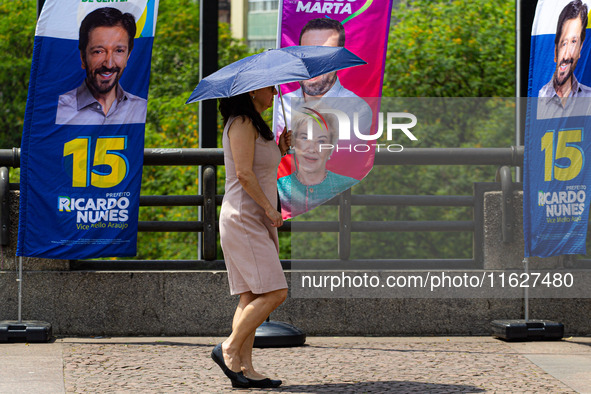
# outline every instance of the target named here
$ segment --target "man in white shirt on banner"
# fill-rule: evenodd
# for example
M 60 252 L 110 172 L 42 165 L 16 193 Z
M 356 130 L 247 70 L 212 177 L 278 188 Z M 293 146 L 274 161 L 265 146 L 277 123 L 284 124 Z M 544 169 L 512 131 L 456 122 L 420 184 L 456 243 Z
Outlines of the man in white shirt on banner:
M 348 115 L 353 129 L 353 116 L 354 112 L 359 112 L 359 132 L 369 136 L 372 116 L 370 106 L 361 98 L 351 91 L 342 86 L 336 72 L 332 72 L 311 79 L 299 82 L 300 88 L 283 96 L 288 123 L 291 118 L 292 104 L 298 105 L 309 99 L 316 101 L 320 100 L 324 106 L 339 109 Z M 326 18 L 316 18 L 307 22 L 300 32 L 299 45 L 306 46 L 311 45 L 341 47 L 345 47 L 345 31 L 343 25 L 337 20 Z M 277 120 L 275 128 L 276 134 L 283 130 L 285 123 L 279 100 L 277 100 Z M 351 136 L 355 138 L 352 131 Z

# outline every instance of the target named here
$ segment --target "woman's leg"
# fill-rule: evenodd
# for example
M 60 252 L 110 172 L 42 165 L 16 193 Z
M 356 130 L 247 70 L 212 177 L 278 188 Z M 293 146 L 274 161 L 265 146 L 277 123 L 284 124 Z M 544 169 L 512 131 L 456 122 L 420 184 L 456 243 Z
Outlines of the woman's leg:
M 245 358 L 249 358 L 250 365 L 245 365 L 246 369 L 252 366 L 251 356 L 252 348 L 252 343 L 256 329 L 270 314 L 276 308 L 287 298 L 288 289 L 281 289 L 260 295 L 255 295 L 249 292 L 240 295 L 240 301 L 235 314 L 232 333 L 228 339 L 222 343 L 222 348 L 225 362 L 230 369 L 236 372 L 240 371 L 242 366 L 241 354 L 245 345 Z M 247 339 L 250 344 L 247 344 Z
M 239 353 L 242 371 L 248 378 L 257 380 L 258 379 L 264 379 L 265 377 L 254 370 L 254 367 L 252 363 L 252 353 L 256 330 L 256 328 L 245 341 Z M 235 330 L 243 310 L 250 303 L 260 295 L 248 292 L 240 294 L 240 299 L 233 320 L 232 329 Z
M 241 368 L 245 376 L 251 379 L 258 380 L 263 379 L 267 377 L 255 371 L 252 361 L 252 354 L 256 331 L 256 329 L 251 334 L 245 341 L 240 351 Z
M 233 319 L 232 326 L 232 333 L 236 328 L 239 320 L 245 307 L 257 298 L 259 295 L 254 294 L 249 291 L 244 293 L 239 294 L 239 302 L 236 309 Z M 235 372 L 239 372 L 241 369 L 241 365 L 237 367 L 237 363 L 239 363 L 241 359 L 239 354 L 237 360 L 234 355 L 229 355 L 223 345 L 222 347 L 224 361 L 229 368 Z

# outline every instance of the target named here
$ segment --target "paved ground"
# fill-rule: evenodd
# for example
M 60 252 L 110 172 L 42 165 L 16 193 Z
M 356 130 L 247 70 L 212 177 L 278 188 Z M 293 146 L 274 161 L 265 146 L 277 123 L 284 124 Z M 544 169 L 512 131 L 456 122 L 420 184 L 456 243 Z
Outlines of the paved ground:
M 284 380 L 283 386 L 275 390 L 240 390 L 250 392 L 324 393 L 329 392 L 347 393 L 472 392 L 591 393 L 591 338 L 570 338 L 557 342 L 508 343 L 488 337 L 419 337 L 407 338 L 324 337 L 308 339 L 305 347 L 274 349 L 254 349 L 259 369 Z M 215 393 L 232 392 L 229 382 L 209 357 L 212 348 L 221 338 L 62 338 L 48 344 L 0 344 L 0 393 L 170 393 Z

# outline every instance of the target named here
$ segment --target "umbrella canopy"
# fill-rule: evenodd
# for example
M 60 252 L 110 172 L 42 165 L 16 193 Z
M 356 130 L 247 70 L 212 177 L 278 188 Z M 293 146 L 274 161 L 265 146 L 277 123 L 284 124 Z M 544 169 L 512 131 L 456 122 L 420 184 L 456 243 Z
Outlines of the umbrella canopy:
M 309 79 L 327 73 L 367 63 L 351 52 L 343 47 L 311 46 L 292 46 L 287 48 L 273 49 L 241 59 L 221 69 L 201 80 L 187 101 L 187 104 L 202 100 L 235 96 L 250 91 L 270 86 Z

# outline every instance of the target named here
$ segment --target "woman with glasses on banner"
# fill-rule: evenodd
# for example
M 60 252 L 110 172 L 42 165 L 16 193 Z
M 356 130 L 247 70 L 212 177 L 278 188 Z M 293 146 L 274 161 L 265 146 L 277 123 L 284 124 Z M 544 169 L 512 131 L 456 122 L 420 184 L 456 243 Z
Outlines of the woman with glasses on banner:
M 261 116 L 262 112 L 272 106 L 273 97 L 278 92 L 271 86 L 220 100 L 219 108 L 224 120 L 223 145 L 226 174 L 225 192 L 220 215 L 220 239 L 227 269 L 231 294 L 241 296 L 233 319 L 231 335 L 222 343 L 216 346 L 212 352 L 212 357 L 231 381 L 233 387 L 246 388 L 267 388 L 278 387 L 282 380 L 273 380 L 255 371 L 252 361 L 252 351 L 256 328 L 287 298 L 287 283 L 279 259 L 279 248 L 277 228 L 283 224 L 282 216 L 277 210 L 277 171 L 281 156 L 286 153 L 291 142 L 291 132 L 282 133 L 277 145 L 272 132 Z

